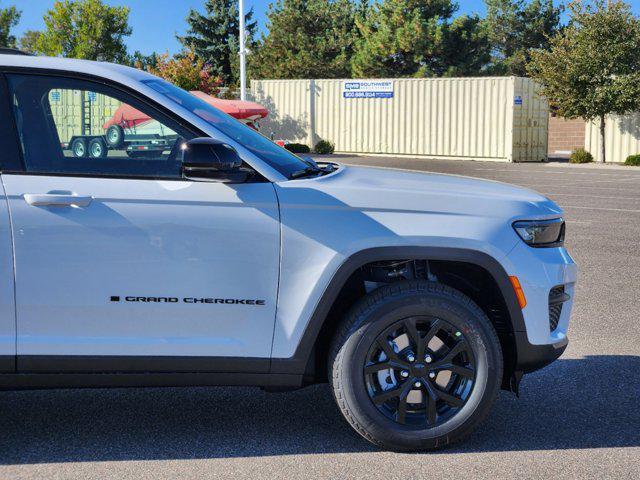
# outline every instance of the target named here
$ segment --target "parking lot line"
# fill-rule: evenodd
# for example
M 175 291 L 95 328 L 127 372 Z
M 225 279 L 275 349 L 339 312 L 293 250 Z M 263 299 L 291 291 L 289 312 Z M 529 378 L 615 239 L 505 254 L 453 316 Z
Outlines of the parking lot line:
M 558 193 L 554 192 L 554 193 L 545 192 L 544 194 L 548 196 L 563 196 L 580 197 L 598 199 L 626 200 L 640 201 L 640 196 L 636 197 L 607 196 L 593 195 L 580 194 L 562 193 Z
M 476 168 L 475 171 L 505 172 L 510 174 L 517 173 L 536 173 L 552 175 L 558 175 L 559 173 L 563 175 L 578 175 L 607 176 L 618 176 L 625 177 L 629 174 L 640 176 L 640 171 L 630 170 L 627 172 L 608 173 L 592 172 L 575 172 L 568 170 L 560 170 L 554 169 L 553 171 L 549 171 L 538 169 L 522 169 L 514 168 L 510 169 L 486 168 Z
M 585 183 L 601 183 L 634 184 L 640 182 L 640 177 L 638 178 L 627 178 L 615 179 L 599 180 L 585 179 L 584 182 L 576 183 L 576 185 L 581 185 Z M 513 177 L 512 173 L 508 172 L 497 172 L 506 175 L 504 176 Z M 531 175 L 527 175 L 527 179 L 531 177 Z M 580 179 L 573 179 L 578 181 Z
M 612 190 L 620 192 L 625 190 L 624 188 L 616 187 L 610 187 L 594 186 L 587 184 L 566 184 L 562 185 L 554 185 L 554 187 L 559 188 L 583 188 L 588 187 L 589 189 L 608 190 Z M 511 183 L 517 185 L 529 188 L 544 188 L 549 187 L 549 184 L 533 184 L 519 183 L 515 183 L 512 181 L 506 183 Z M 634 191 L 638 191 L 637 187 Z
M 582 206 L 578 206 L 566 205 L 562 204 L 561 206 L 563 209 L 567 209 L 571 208 L 578 209 L 597 210 L 604 211 L 618 212 L 635 213 L 640 213 L 640 209 L 635 210 L 633 209 L 626 209 L 614 208 L 602 207 Z

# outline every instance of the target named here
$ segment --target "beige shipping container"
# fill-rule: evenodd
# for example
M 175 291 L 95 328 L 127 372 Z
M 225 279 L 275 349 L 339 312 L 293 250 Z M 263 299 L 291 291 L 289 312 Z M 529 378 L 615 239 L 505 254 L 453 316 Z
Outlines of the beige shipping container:
M 102 127 L 114 114 L 121 103 L 115 99 L 104 95 L 86 91 L 65 89 L 55 89 L 48 94 L 54 122 L 57 128 L 60 141 L 66 143 L 74 136 L 83 135 L 104 135 L 105 131 Z M 85 117 L 90 128 L 89 132 L 82 132 Z
M 633 155 L 640 154 L 640 112 L 622 116 L 613 115 L 607 117 L 605 124 L 605 138 L 606 158 L 607 162 L 624 162 L 629 155 Z M 601 143 L 600 134 L 600 120 L 586 123 L 585 132 L 585 149 L 591 153 L 596 161 L 602 161 L 600 147 Z
M 345 83 L 362 82 L 367 80 L 263 80 L 251 82 L 251 95 L 254 100 L 264 105 L 269 111 L 269 117 L 261 123 L 263 132 L 275 138 L 301 142 L 313 145 L 320 139 L 330 140 L 336 144 L 336 151 L 351 153 L 397 154 L 440 158 L 508 161 L 544 161 L 547 155 L 548 107 L 546 101 L 537 94 L 535 85 L 530 79 L 511 77 L 487 77 L 483 78 L 415 79 L 387 79 L 374 82 L 391 82 L 392 98 L 345 98 Z

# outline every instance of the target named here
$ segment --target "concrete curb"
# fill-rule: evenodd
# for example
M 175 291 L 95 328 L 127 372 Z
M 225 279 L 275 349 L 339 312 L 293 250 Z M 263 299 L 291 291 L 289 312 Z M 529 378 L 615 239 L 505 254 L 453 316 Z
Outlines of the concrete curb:
M 596 162 L 584 164 L 575 164 L 560 162 L 549 162 L 545 164 L 551 167 L 569 168 L 584 169 L 596 169 L 619 170 L 624 170 L 632 172 L 640 172 L 640 167 L 631 166 L 627 166 L 620 163 L 602 163 Z

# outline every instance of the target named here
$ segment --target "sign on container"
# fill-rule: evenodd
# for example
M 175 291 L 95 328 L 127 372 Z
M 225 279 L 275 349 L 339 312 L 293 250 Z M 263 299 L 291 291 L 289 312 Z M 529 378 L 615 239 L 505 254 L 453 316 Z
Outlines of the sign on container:
M 343 98 L 349 99 L 368 98 L 394 98 L 394 85 L 392 80 L 350 80 L 342 82 L 342 90 Z

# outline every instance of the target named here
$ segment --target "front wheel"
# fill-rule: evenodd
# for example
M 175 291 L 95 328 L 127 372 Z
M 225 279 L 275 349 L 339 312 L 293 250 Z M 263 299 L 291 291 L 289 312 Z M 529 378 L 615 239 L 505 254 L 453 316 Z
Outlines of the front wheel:
M 424 281 L 404 281 L 385 286 L 364 297 L 351 311 L 339 328 L 332 345 L 330 357 L 330 380 L 335 399 L 344 416 L 357 432 L 374 444 L 396 451 L 427 450 L 445 446 L 465 437 L 486 417 L 499 391 L 503 368 L 501 347 L 495 331 L 487 317 L 476 304 L 460 292 L 442 284 Z

